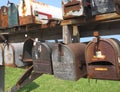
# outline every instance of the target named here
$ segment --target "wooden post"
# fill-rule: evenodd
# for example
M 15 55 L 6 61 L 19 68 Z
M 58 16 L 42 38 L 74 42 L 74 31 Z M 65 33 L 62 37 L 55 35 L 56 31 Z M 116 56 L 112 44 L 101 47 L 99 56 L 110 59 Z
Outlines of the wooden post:
M 63 25 L 63 43 L 66 44 L 72 43 L 71 34 L 70 30 L 68 26 L 69 25 L 65 25 L 64 27 Z
M 5 67 L 0 65 L 0 92 L 4 92 L 4 83 L 5 71 Z
M 79 33 L 78 26 L 73 26 L 73 42 L 75 43 L 80 42 L 80 37 Z

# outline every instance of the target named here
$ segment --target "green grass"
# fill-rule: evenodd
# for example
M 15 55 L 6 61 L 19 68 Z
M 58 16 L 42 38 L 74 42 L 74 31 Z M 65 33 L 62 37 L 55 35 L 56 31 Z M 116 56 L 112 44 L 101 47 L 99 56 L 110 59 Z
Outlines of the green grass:
M 120 83 L 119 81 L 115 81 L 101 80 L 97 80 L 97 83 L 96 80 L 92 79 L 91 79 L 89 84 L 88 79 L 81 79 L 77 81 L 71 81 L 63 80 L 53 77 L 55 76 L 49 75 L 45 75 L 45 74 L 43 75 L 29 84 L 22 88 L 19 92 L 120 92 Z M 9 90 L 15 83 L 18 80 L 25 70 L 23 69 L 14 68 L 10 68 L 6 67 L 5 86 L 5 91 Z

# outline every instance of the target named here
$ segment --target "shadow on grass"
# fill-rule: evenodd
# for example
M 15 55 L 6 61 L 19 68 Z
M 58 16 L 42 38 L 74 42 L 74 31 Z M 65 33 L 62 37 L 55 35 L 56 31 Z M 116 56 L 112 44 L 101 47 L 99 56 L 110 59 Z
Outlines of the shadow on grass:
M 18 91 L 19 92 L 30 92 L 39 87 L 41 85 L 36 84 L 35 82 L 31 82 L 31 83 L 25 86 Z

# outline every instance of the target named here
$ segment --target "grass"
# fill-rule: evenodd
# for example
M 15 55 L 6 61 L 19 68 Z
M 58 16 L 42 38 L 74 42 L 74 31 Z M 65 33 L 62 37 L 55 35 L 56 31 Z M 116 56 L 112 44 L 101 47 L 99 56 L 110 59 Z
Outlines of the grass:
M 88 79 L 83 79 L 83 78 L 77 81 L 73 81 L 63 80 L 53 77 L 55 76 L 49 75 L 45 75 L 45 74 L 43 75 L 29 84 L 22 88 L 19 92 L 120 92 L 120 83 L 119 81 L 115 81 L 101 80 L 97 80 L 97 83 L 96 80 L 92 79 L 91 79 L 89 84 Z M 18 80 L 25 70 L 23 69 L 14 68 L 10 68 L 6 67 L 6 72 L 5 81 L 6 79 L 5 84 L 6 84 L 5 87 L 5 92 L 11 88 L 16 82 Z

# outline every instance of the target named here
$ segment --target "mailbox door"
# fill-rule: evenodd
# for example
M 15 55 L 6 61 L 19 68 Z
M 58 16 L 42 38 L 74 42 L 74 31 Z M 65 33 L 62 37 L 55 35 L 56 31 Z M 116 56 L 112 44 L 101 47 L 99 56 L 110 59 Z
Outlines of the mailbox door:
M 2 28 L 8 27 L 8 8 L 6 6 L 2 6 L 0 10 L 0 27 L 4 27 Z
M 49 46 L 45 43 L 37 43 L 37 45 L 33 47 L 32 55 L 33 59 L 33 63 L 35 72 L 43 73 L 48 74 L 53 74 L 52 64 L 51 57 L 51 52 L 50 47 L 47 47 Z
M 4 60 L 5 66 L 15 67 L 16 66 L 15 63 L 15 56 L 14 47 L 11 45 L 6 45 L 4 48 Z
M 52 57 L 53 61 L 52 59 L 53 63 L 53 68 L 55 77 L 56 77 L 67 80 L 76 80 L 76 73 L 75 68 L 76 64 L 74 62 L 75 59 L 73 54 L 67 47 L 63 45 L 61 48 L 64 54 L 65 55 L 61 56 L 59 50 L 57 49 L 54 50 L 53 53 Z
M 85 60 L 85 53 L 84 55 L 85 49 L 85 45 L 79 43 L 75 43 L 73 44 L 65 45 L 61 44 L 61 46 L 57 47 L 59 48 L 54 49 L 52 55 L 53 67 L 54 75 L 59 78 L 67 80 L 77 80 L 81 77 L 85 77 L 86 73 Z

